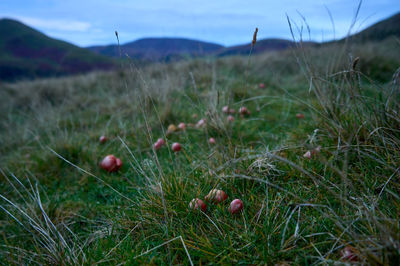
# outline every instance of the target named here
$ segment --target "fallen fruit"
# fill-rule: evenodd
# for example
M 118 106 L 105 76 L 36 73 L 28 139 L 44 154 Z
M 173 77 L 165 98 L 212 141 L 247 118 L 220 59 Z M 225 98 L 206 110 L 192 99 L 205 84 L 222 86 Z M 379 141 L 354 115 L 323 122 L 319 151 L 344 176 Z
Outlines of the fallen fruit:
M 156 141 L 158 142 L 162 145 L 165 145 L 165 140 L 162 138 L 160 138 Z
M 154 143 L 153 148 L 156 150 L 158 150 L 163 146 L 160 142 L 156 141 L 158 142 Z
M 300 119 L 304 119 L 305 118 L 304 114 L 300 113 L 297 113 L 296 116 L 296 118 Z
M 236 119 L 231 115 L 230 114 L 227 118 L 227 119 L 228 122 L 232 122 Z
M 250 115 L 250 112 L 246 107 L 242 106 L 244 107 L 240 107 L 239 112 L 241 115 Z
M 196 127 L 196 128 L 200 128 L 205 126 L 206 124 L 206 119 L 202 118 L 204 119 L 201 119 L 197 122 Z
M 341 250 L 341 259 L 345 261 L 357 261 L 359 260 L 358 253 L 359 253 L 358 250 L 351 246 L 346 246 L 345 248 Z
M 196 199 L 192 199 L 189 204 L 189 209 L 196 210 L 200 210 L 204 212 L 206 211 L 207 207 L 205 203 L 200 199 L 198 198 L 194 198 Z
M 222 190 L 216 189 L 212 189 L 205 198 L 206 201 L 210 201 L 216 203 L 220 203 L 224 201 L 228 198 L 228 195 Z
M 308 151 L 302 156 L 305 158 L 310 159 L 312 155 L 310 151 Z
M 239 212 L 243 209 L 243 202 L 239 199 L 234 199 L 231 203 L 229 209 L 228 209 L 231 214 L 235 214 Z
M 116 158 L 116 162 L 117 170 L 121 168 L 123 163 L 122 164 L 122 160 L 120 158 Z
M 122 161 L 118 158 L 117 158 L 113 155 L 107 155 L 102 161 L 100 164 L 100 167 L 105 170 L 109 172 L 112 172 L 117 171 L 121 168 L 122 164 Z
M 222 109 L 222 112 L 227 114 L 228 112 L 229 114 L 229 107 L 228 106 L 224 106 Z
M 185 123 L 180 123 L 178 126 L 178 128 L 182 130 L 186 130 L 186 126 Z
M 109 139 L 105 136 L 101 136 L 99 139 L 100 143 L 104 143 Z
M 259 86 L 259 88 L 265 88 L 265 84 L 264 83 L 260 83 Z
M 210 139 L 209 137 L 209 143 L 211 144 L 215 144 L 216 142 L 216 140 L 215 139 L 211 137 Z
M 156 151 L 160 149 L 161 147 L 165 145 L 165 143 L 164 139 L 160 138 L 155 142 L 157 143 L 154 143 L 153 147 Z
M 167 133 L 171 133 L 176 131 L 177 129 L 175 125 L 174 124 L 170 124 L 172 125 L 169 125 L 167 129 Z
M 182 148 L 180 144 L 176 142 L 172 144 L 172 150 L 175 152 L 179 152 L 181 149 Z

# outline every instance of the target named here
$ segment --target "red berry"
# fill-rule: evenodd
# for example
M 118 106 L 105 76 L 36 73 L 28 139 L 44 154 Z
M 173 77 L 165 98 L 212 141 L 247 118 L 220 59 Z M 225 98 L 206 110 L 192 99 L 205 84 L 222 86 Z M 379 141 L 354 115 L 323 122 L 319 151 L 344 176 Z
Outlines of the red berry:
M 176 142 L 172 144 L 172 150 L 175 152 L 179 152 L 182 148 L 180 144 Z
M 231 203 L 229 209 L 228 209 L 231 214 L 235 214 L 239 212 L 243 209 L 243 202 L 239 199 L 234 199 Z
M 264 83 L 260 83 L 259 86 L 259 88 L 265 88 L 265 84 Z
M 305 118 L 304 114 L 300 113 L 297 113 L 296 116 L 296 118 L 300 119 L 304 119 Z
M 216 140 L 215 139 L 211 137 L 210 139 L 209 137 L 209 143 L 211 144 L 215 144 L 216 142 Z
M 228 106 L 224 106 L 222 109 L 222 112 L 227 114 L 228 112 L 229 114 L 229 107 Z
M 229 115 L 227 118 L 228 122 L 232 122 L 236 119 L 231 115 Z

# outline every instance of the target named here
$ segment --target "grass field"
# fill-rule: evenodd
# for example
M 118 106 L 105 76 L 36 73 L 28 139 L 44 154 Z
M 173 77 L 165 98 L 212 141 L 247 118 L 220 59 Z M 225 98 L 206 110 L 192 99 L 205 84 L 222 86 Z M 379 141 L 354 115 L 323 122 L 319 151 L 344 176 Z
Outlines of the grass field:
M 352 246 L 360 264 L 395 265 L 400 263 L 400 188 L 399 183 L 400 155 L 399 78 L 400 56 L 398 39 L 389 39 L 385 41 L 354 46 L 340 44 L 246 57 L 214 58 L 197 59 L 169 64 L 156 64 L 144 67 L 126 63 L 120 71 L 1 85 L 0 96 L 0 220 L 1 236 L 0 261 L 4 264 L 104 264 L 262 264 L 297 265 L 346 263 L 340 252 L 347 246 Z M 193 197 L 203 199 L 212 188 L 223 189 L 229 198 L 221 204 L 207 203 L 207 212 L 189 211 L 188 206 Z M 123 165 L 119 172 L 109 173 L 99 168 L 99 162 L 110 153 L 122 159 Z M 234 216 L 228 212 L 229 203 L 236 198 L 242 199 L 244 210 Z M 187 130 L 167 133 L 167 126 L 182 122 L 187 123 Z M 227 116 L 220 110 L 226 105 L 236 110 L 234 122 L 227 122 Z M 165 138 L 168 144 L 156 152 L 151 147 L 158 138 Z M 242 118 L 236 111 L 245 105 L 252 113 Z M 170 147 L 173 142 L 182 143 L 182 152 L 174 153 Z M 202 128 L 193 127 L 203 117 L 208 123 Z M 101 135 L 108 136 L 108 141 L 102 144 L 98 140 Z M 209 137 L 216 138 L 216 144 L 208 144 Z M 310 159 L 303 156 L 307 151 L 313 151 Z M 304 114 L 304 119 L 296 118 L 297 113 Z

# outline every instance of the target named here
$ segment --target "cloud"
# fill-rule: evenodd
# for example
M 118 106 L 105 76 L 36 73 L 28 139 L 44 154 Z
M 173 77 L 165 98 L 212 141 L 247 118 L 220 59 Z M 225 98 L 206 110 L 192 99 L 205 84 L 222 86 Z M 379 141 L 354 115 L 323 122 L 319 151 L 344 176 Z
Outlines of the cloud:
M 75 32 L 86 32 L 91 28 L 91 24 L 86 22 L 74 20 L 62 19 L 44 19 L 31 17 L 21 16 L 11 16 L 14 18 L 23 22 L 24 23 L 36 28 L 44 29 L 49 30 L 66 31 Z

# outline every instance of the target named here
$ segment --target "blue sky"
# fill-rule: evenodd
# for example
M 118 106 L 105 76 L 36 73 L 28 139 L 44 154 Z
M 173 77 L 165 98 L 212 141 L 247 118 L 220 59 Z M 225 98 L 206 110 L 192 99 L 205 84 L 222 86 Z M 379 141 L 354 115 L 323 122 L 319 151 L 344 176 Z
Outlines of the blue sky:
M 116 42 L 114 31 L 118 31 L 122 43 L 145 37 L 183 37 L 215 42 L 225 45 L 241 44 L 251 41 L 255 26 L 259 28 L 259 38 L 265 38 L 274 37 L 291 39 L 290 33 L 286 18 L 287 13 L 299 29 L 303 23 L 301 15 L 305 18 L 311 29 L 311 39 L 317 41 L 324 41 L 345 36 L 350 28 L 359 0 L 303 0 L 299 1 L 289 0 L 216 0 L 212 1 L 204 0 L 114 0 L 110 1 L 100 0 L 0 0 L 0 17 L 5 17 L 17 19 L 39 30 L 52 37 L 70 42 L 82 46 L 101 44 L 108 44 Z M 400 11 L 400 0 L 363 0 L 359 16 L 353 32 L 360 30 L 380 20 Z M 335 27 L 334 31 L 327 9 L 331 12 Z

